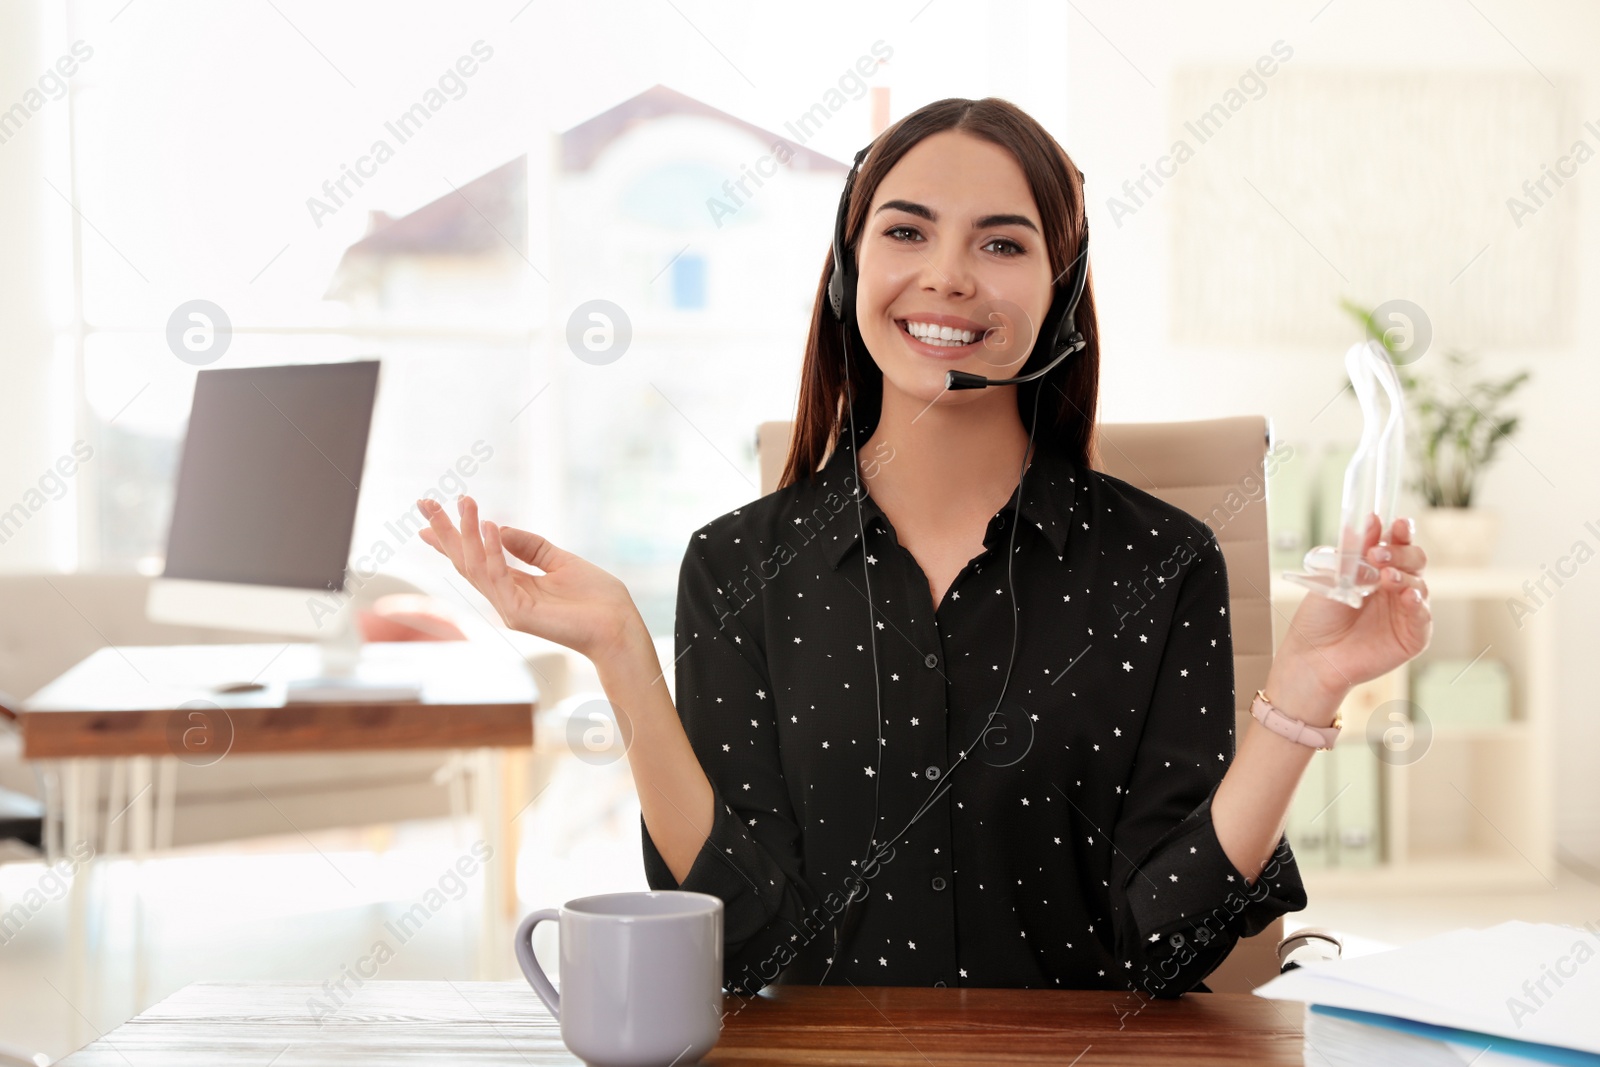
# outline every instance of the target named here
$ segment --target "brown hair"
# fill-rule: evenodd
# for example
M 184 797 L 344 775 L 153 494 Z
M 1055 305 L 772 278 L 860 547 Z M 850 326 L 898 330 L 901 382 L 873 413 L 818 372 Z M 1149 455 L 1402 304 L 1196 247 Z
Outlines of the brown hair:
M 853 255 L 877 187 L 896 162 L 925 137 L 947 130 L 963 131 L 1009 150 L 1021 166 L 1038 207 L 1052 274 L 1058 289 L 1071 281 L 1070 270 L 1082 244 L 1086 216 L 1080 172 L 1054 138 L 1032 118 L 1007 100 L 991 97 L 978 100 L 950 98 L 931 103 L 902 118 L 880 134 L 858 172 L 846 220 L 846 249 Z M 777 486 L 783 488 L 819 470 L 847 421 L 842 329 L 827 305 L 826 287 L 833 268 L 831 245 L 817 288 L 801 374 L 797 416 L 793 423 L 787 460 Z M 1019 412 L 1026 427 L 1039 389 L 1040 430 L 1081 467 L 1089 467 L 1098 391 L 1099 349 L 1091 277 L 1086 284 L 1075 318 L 1087 346 L 1040 380 L 1016 386 Z M 857 424 L 875 424 L 881 407 L 882 373 L 873 361 L 857 357 L 851 360 L 849 388 L 858 403 Z M 868 351 L 854 321 L 850 323 L 852 355 Z

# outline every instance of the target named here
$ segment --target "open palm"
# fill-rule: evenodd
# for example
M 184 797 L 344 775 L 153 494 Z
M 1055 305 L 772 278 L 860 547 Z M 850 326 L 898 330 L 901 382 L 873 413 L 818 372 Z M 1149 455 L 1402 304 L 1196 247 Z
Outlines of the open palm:
M 606 571 L 557 546 L 539 534 L 479 520 L 476 502 L 464 495 L 457 502 L 462 525 L 459 532 L 442 506 L 429 499 L 417 501 L 430 526 L 419 533 L 423 541 L 449 558 L 452 564 L 495 608 L 506 626 L 564 645 L 592 659 L 599 651 L 616 645 L 636 609 L 624 584 Z M 543 572 L 537 575 L 509 565 L 505 553 Z

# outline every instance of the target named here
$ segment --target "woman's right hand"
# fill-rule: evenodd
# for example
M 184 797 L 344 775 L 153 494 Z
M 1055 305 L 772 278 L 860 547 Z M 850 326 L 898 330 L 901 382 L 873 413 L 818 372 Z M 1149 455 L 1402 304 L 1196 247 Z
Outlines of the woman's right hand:
M 462 529 L 458 530 L 442 506 L 428 498 L 417 501 L 430 526 L 420 531 L 420 538 L 445 556 L 495 608 L 506 626 L 561 644 L 593 660 L 622 647 L 634 625 L 643 623 L 625 585 L 611 574 L 534 533 L 479 520 L 476 503 L 469 495 L 457 498 Z M 537 575 L 507 565 L 506 552 L 543 572 Z

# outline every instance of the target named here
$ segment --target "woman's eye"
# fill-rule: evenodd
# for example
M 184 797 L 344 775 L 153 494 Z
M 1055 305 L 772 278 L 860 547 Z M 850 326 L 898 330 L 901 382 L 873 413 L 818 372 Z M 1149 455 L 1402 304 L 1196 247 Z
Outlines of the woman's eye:
M 994 238 L 984 244 L 983 248 L 989 248 L 997 244 L 1005 246 L 1006 250 L 1000 253 L 1003 257 L 1008 258 L 1023 254 L 1025 250 L 1020 244 L 1008 238 Z M 914 227 L 903 224 L 892 227 L 883 233 L 898 242 L 909 243 L 910 239 L 896 236 L 903 233 L 912 235 L 920 241 L 921 235 Z

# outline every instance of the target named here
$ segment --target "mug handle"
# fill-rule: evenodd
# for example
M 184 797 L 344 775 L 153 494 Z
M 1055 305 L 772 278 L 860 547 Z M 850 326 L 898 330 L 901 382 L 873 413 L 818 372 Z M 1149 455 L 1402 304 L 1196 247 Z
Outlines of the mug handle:
M 543 909 L 530 914 L 522 920 L 517 931 L 514 946 L 519 965 L 526 979 L 559 1023 L 560 995 L 538 963 L 532 947 L 531 938 L 534 927 L 540 922 L 548 920 L 559 921 L 559 909 Z

